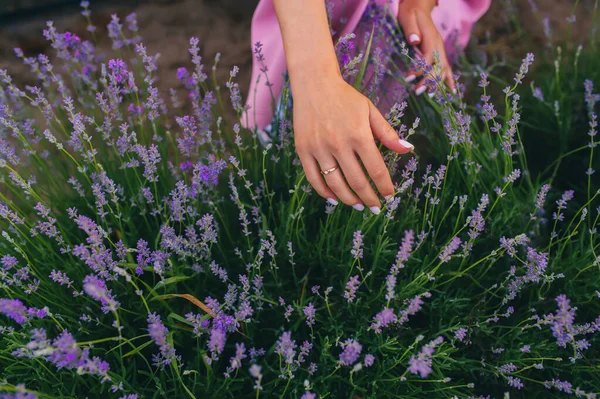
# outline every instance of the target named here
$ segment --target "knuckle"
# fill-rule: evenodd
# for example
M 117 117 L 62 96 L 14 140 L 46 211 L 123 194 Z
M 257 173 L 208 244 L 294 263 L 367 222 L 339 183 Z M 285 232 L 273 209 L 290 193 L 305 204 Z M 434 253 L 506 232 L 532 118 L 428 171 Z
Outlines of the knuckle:
M 362 147 L 365 143 L 365 139 L 363 136 L 355 134 L 348 136 L 348 141 L 353 147 L 358 148 Z
M 377 167 L 370 172 L 370 175 L 373 180 L 381 180 L 385 178 L 388 173 L 386 169 L 379 167 Z
M 333 153 L 335 154 L 341 152 L 341 151 L 343 147 L 343 143 L 339 139 L 335 138 L 329 138 L 326 143 L 326 147 Z
M 366 179 L 358 178 L 348 178 L 348 182 L 351 187 L 357 192 L 361 192 L 365 190 L 368 186 L 368 183 L 364 180 Z

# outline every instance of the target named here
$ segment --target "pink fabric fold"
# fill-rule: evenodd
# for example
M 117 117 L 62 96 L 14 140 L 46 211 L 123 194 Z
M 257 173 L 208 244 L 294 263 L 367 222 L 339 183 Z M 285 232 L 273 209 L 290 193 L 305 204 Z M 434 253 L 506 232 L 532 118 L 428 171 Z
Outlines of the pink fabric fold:
M 277 98 L 282 90 L 284 82 L 283 75 L 286 69 L 286 63 L 282 38 L 272 0 L 260 0 L 253 17 L 251 31 L 251 39 L 253 46 L 258 42 L 262 43 L 263 62 L 254 57 L 253 62 L 252 76 L 246 105 L 248 110 L 242 121 L 243 126 L 252 129 L 264 129 L 273 119 L 275 103 L 272 98 Z M 439 0 L 438 6 L 432 11 L 432 17 L 450 52 L 455 44 L 461 47 L 467 46 L 473 24 L 486 12 L 492 0 Z M 339 21 L 342 16 L 346 19 L 346 23 L 336 36 L 341 37 L 355 30 L 370 0 L 334 0 L 332 15 L 333 27 L 336 32 L 335 21 Z M 392 15 L 397 15 L 400 0 L 375 0 L 380 7 L 388 7 Z

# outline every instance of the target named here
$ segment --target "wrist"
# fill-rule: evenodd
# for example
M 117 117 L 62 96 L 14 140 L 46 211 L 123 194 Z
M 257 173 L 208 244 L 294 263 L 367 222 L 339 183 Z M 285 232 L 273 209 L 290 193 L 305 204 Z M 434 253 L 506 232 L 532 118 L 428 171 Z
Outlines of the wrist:
M 339 66 L 336 57 L 331 60 L 317 62 L 318 58 L 314 58 L 308 61 L 295 63 L 291 62 L 288 63 L 288 71 L 292 92 L 300 92 L 308 90 L 313 91 L 337 82 L 343 81 Z

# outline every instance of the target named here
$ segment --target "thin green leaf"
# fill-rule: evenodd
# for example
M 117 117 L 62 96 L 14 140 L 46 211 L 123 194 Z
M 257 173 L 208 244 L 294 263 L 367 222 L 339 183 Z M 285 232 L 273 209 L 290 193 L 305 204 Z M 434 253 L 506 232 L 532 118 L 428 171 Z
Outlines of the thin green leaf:
M 146 347 L 153 343 L 153 341 L 148 341 L 143 344 L 130 351 L 123 355 L 123 358 L 125 358 L 136 354 Z
M 365 74 L 368 63 L 374 34 L 374 28 L 373 26 L 371 33 L 365 54 L 364 54 L 362 62 L 361 67 L 355 79 L 353 87 L 358 90 L 361 91 L 360 87 L 362 86 L 362 82 Z
M 190 279 L 192 277 L 190 276 L 180 275 L 182 276 L 173 276 L 159 282 L 154 286 L 154 290 L 156 290 L 160 287 L 166 286 Z

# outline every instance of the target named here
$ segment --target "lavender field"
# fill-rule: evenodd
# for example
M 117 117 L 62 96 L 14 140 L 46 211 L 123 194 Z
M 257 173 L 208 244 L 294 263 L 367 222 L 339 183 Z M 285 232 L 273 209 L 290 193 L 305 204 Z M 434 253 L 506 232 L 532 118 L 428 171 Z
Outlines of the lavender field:
M 49 20 L 39 35 L 43 45 L 11 49 L 0 63 L 0 398 L 304 398 L 596 398 L 600 393 L 600 251 L 597 227 L 600 217 L 597 142 L 600 76 L 598 1 L 570 1 L 565 14 L 547 19 L 535 1 L 494 4 L 503 24 L 476 27 L 475 42 L 456 58 L 457 92 L 453 94 L 436 76 L 438 69 L 413 59 L 404 42 L 387 41 L 383 28 L 340 39 L 335 46 L 345 78 L 365 94 L 373 93 L 364 71 L 381 68 L 381 53 L 431 73 L 433 96 L 416 97 L 405 90 L 385 116 L 400 138 L 415 142 L 415 150 L 402 156 L 380 147 L 396 188 L 377 214 L 327 202 L 309 185 L 296 153 L 291 111 L 283 106 L 274 123 L 273 141 L 268 144 L 242 125 L 249 75 L 249 57 L 262 57 L 262 48 L 235 31 L 229 38 L 247 52 L 228 46 L 207 58 L 202 41 L 194 34 L 158 55 L 147 48 L 136 13 L 114 14 L 102 26 L 94 15 L 96 4 L 83 1 L 77 15 L 84 29 L 67 30 Z M 356 41 L 383 43 L 355 56 L 344 51 Z M 540 28 L 536 37 L 518 17 L 523 7 Z

